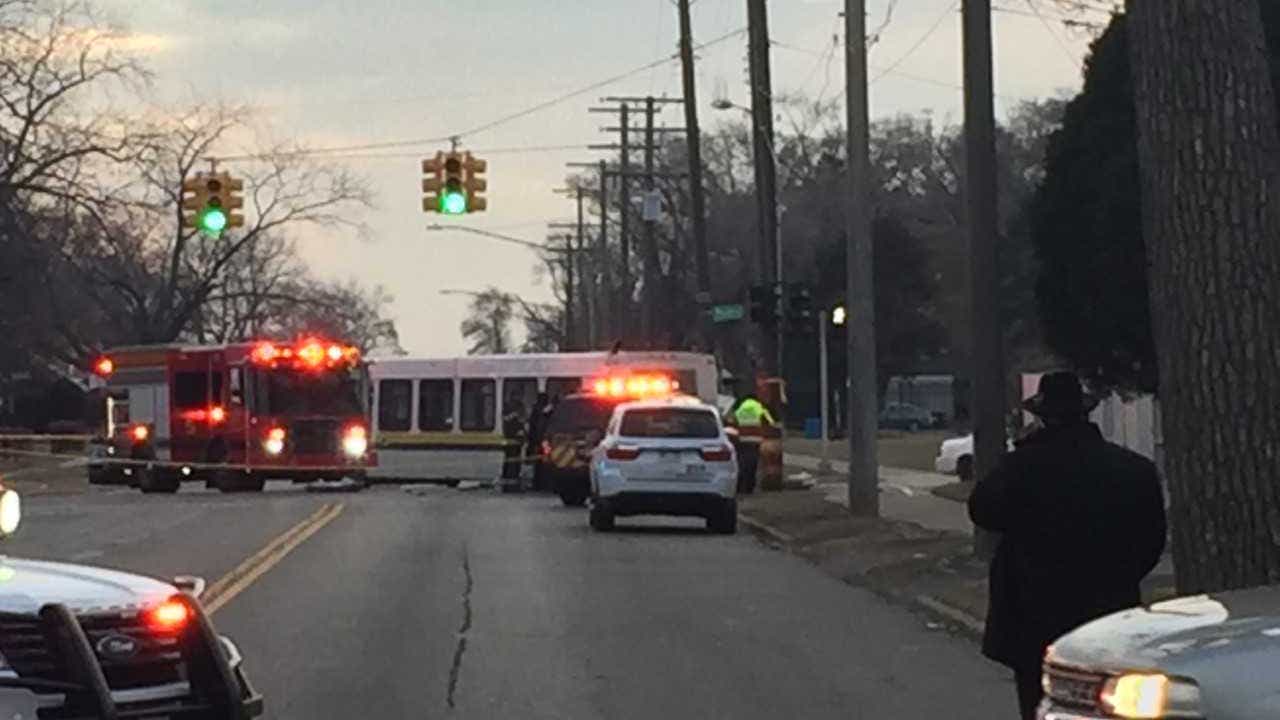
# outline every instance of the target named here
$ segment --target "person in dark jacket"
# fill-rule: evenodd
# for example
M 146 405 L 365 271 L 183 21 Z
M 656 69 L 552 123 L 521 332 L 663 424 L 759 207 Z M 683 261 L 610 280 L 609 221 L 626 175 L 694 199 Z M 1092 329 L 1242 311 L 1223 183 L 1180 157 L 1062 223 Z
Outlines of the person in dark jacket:
M 504 482 L 502 487 L 506 488 L 510 485 L 519 485 L 521 458 L 525 436 L 524 410 L 523 403 L 518 399 L 514 399 L 503 418 L 502 429 L 504 440 L 504 459 L 501 476 Z M 515 483 L 507 483 L 513 479 Z
M 551 405 L 547 392 L 539 392 L 536 397 L 526 421 L 526 442 L 524 450 L 525 461 L 533 464 L 533 459 L 538 457 Z M 540 484 L 535 476 L 535 490 L 541 490 Z M 538 464 L 534 463 L 535 468 Z
M 1038 392 L 1023 405 L 1042 422 L 1042 427 L 1022 439 L 974 489 L 968 503 L 970 517 L 977 526 L 1002 535 L 990 567 L 988 611 L 982 653 L 1014 670 L 1022 718 L 1032 720 L 1042 697 L 1040 679 L 1043 653 L 1056 638 L 1088 621 L 1141 603 L 1139 583 L 1158 563 L 1166 541 L 1165 504 L 1157 467 L 1143 456 L 1106 441 L 1087 417 L 1098 401 L 1084 393 L 1078 376 L 1067 371 L 1043 375 Z

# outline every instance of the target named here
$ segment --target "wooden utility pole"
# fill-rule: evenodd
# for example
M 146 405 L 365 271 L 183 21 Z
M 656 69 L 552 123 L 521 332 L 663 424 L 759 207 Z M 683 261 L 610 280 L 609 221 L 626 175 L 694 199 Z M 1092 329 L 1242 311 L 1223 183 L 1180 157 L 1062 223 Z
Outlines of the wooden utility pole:
M 679 0 L 680 52 L 682 67 L 685 128 L 689 162 L 691 208 L 697 272 L 698 304 L 705 306 L 710 304 L 710 263 L 706 232 L 705 200 L 704 195 L 700 138 L 697 109 L 697 100 L 690 11 L 690 0 Z
M 603 287 L 597 294 L 597 324 L 599 328 L 599 337 L 611 345 L 616 338 L 615 322 L 613 317 L 614 309 L 617 305 L 615 301 L 612 268 L 612 263 L 609 257 L 607 228 L 608 214 L 608 181 L 607 162 L 602 159 L 599 163 L 599 192 L 598 199 L 600 212 L 599 231 L 595 256 Z
M 588 349 L 597 349 L 598 339 L 596 331 L 595 316 L 598 311 L 594 305 L 595 291 L 595 269 L 586 250 L 584 214 L 584 188 L 578 183 L 574 188 L 576 200 L 577 222 L 577 233 L 575 255 L 577 260 L 578 274 L 581 285 L 582 308 L 584 316 L 583 322 Z
M 563 263 L 562 267 L 565 274 L 564 336 L 565 350 L 576 350 L 576 325 L 574 308 L 575 304 L 574 255 L 572 240 L 572 235 L 566 233 L 563 237 L 564 242 Z
M 657 219 L 644 217 L 643 278 L 644 285 L 643 330 L 642 335 L 646 347 L 655 348 L 657 328 L 658 283 L 660 274 L 659 259 L 656 236 Z M 655 190 L 654 168 L 655 162 L 655 99 L 650 96 L 645 99 L 646 122 L 645 127 L 645 173 L 646 207 L 648 202 L 648 195 Z
M 1006 450 L 1006 390 L 1002 334 L 999 316 L 996 242 L 997 238 L 997 190 L 992 51 L 991 0 L 963 0 L 965 178 L 964 193 L 966 201 L 969 266 L 970 325 L 972 329 L 971 376 L 972 382 L 971 410 L 974 432 L 974 474 L 981 481 L 994 467 Z M 982 556 L 994 551 L 995 538 L 975 530 L 975 549 Z
M 876 374 L 875 317 L 873 278 L 873 246 L 870 221 L 872 196 L 870 191 L 869 116 L 865 0 L 845 0 L 847 137 L 846 198 L 845 210 L 847 245 L 846 281 L 847 305 L 847 395 L 849 458 L 847 492 L 850 512 L 856 515 L 875 516 L 879 515 L 879 491 L 877 446 L 878 404 Z
M 778 220 L 775 158 L 773 148 L 774 139 L 769 41 L 766 0 L 747 0 L 749 36 L 749 62 L 754 168 L 759 232 L 756 257 L 756 284 L 763 286 L 779 283 L 780 275 L 776 260 L 778 253 Z M 780 336 L 770 331 L 766 325 L 760 325 L 760 346 L 766 374 L 777 375 L 781 373 L 781 347 Z
M 1280 221 L 1275 190 L 1280 172 L 1278 118 L 1259 0 L 1150 0 L 1128 2 L 1127 26 L 1136 109 L 1143 226 L 1148 263 L 1152 328 L 1159 359 L 1159 393 L 1169 491 L 1173 554 L 1179 593 L 1196 594 L 1275 583 L 1280 573 L 1280 384 L 1274 377 L 1280 358 Z

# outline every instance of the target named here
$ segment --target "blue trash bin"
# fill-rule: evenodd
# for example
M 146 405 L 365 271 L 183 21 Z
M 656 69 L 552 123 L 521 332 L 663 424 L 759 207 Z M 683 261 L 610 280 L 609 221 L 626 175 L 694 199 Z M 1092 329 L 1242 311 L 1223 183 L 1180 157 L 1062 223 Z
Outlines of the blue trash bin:
M 804 426 L 804 437 L 807 439 L 821 439 L 822 431 L 820 418 L 806 418 Z

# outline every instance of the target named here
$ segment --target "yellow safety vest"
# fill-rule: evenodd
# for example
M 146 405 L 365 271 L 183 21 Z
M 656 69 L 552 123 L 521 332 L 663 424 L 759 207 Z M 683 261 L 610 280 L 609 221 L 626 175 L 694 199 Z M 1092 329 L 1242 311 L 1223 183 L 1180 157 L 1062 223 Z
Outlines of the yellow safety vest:
M 742 427 L 759 427 L 765 424 L 774 425 L 774 420 L 768 410 L 760 401 L 750 398 L 743 401 L 734 412 L 734 417 L 738 425 Z

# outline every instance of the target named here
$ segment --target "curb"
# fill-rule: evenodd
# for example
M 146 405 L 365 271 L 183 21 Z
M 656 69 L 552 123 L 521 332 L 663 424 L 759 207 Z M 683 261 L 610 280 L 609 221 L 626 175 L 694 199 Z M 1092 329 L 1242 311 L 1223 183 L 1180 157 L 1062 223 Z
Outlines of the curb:
M 916 609 L 943 619 L 959 626 L 962 631 L 976 639 L 981 639 L 985 628 L 984 621 L 963 610 L 933 596 L 923 594 L 912 596 L 901 593 L 892 588 L 881 585 L 865 576 L 861 576 L 867 587 L 887 598 L 908 604 Z M 785 546 L 794 553 L 795 537 L 768 524 L 740 512 L 739 521 L 759 534 L 767 537 L 777 543 Z

